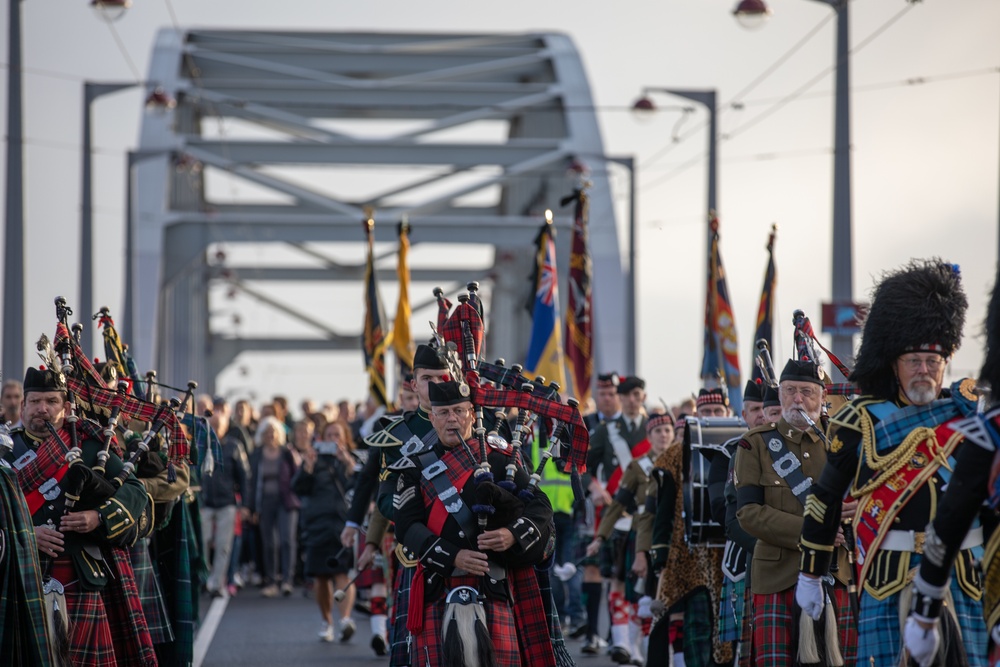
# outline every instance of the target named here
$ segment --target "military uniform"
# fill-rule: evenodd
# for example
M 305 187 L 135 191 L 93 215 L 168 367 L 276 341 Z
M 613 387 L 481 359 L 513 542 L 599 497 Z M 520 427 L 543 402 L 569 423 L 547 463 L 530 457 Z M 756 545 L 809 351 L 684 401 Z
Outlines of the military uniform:
M 797 468 L 806 480 L 817 480 L 826 461 L 826 450 L 820 437 L 813 431 L 803 432 L 782 419 L 776 424 L 768 424 L 751 430 L 741 439 L 734 466 L 733 479 L 737 497 L 737 517 L 742 528 L 757 539 L 753 552 L 750 579 L 753 600 L 754 648 L 758 664 L 782 666 L 794 664 L 797 650 L 793 632 L 800 620 L 793 615 L 794 592 L 800 563 L 799 539 L 802 531 L 804 506 L 793 488 L 799 485 L 790 474 L 784 476 L 777 471 Z M 839 566 L 833 576 L 835 580 L 832 589 L 841 650 L 847 664 L 852 664 L 856 638 L 847 589 L 849 565 L 845 549 L 839 549 L 837 554 Z M 801 466 L 778 463 L 791 453 Z M 829 502 L 840 506 L 841 495 Z M 829 566 L 820 575 L 828 575 Z
M 950 391 L 944 390 L 935 408 L 907 405 L 904 400 L 880 401 L 867 395 L 853 400 L 831 418 L 829 433 L 831 451 L 827 465 L 813 490 L 815 501 L 802 527 L 802 572 L 820 574 L 829 564 L 829 546 L 840 522 L 840 499 L 847 492 L 859 501 L 853 528 L 857 537 L 857 557 L 861 572 L 859 656 L 864 659 L 875 658 L 875 665 L 893 665 L 901 643 L 899 624 L 900 593 L 908 583 L 907 573 L 920 563 L 925 530 L 955 467 L 954 454 L 946 456 L 947 465 L 933 458 L 945 445 L 953 453 L 961 452 L 963 437 L 948 425 L 975 412 L 977 398 L 968 391 L 972 381 L 968 379 L 964 392 L 960 381 Z M 982 554 L 982 528 L 977 525 L 961 549 L 952 587 L 954 605 L 967 645 L 981 647 L 979 658 L 970 650 L 970 665 L 985 665 L 986 630 L 982 615 L 982 580 L 977 563 Z
M 947 359 L 956 351 L 961 341 L 967 303 L 957 266 L 933 259 L 911 261 L 905 268 L 886 274 L 875 288 L 863 327 L 862 339 L 850 379 L 858 385 L 860 395 L 832 416 L 829 429 L 830 453 L 826 467 L 812 489 L 801 536 L 802 556 L 799 598 L 804 607 L 814 605 L 815 596 L 804 579 L 825 569 L 840 520 L 840 501 L 847 490 L 859 502 L 853 524 L 860 585 L 859 662 L 880 667 L 896 666 L 901 648 L 900 609 L 910 570 L 920 563 L 925 544 L 925 528 L 934 517 L 944 488 L 953 479 L 954 459 L 966 446 L 960 424 L 978 408 L 973 380 L 960 381 L 936 395 L 923 391 L 917 381 L 941 388 Z M 970 665 L 985 666 L 987 641 L 981 601 L 982 591 L 977 562 L 982 553 L 982 531 L 974 528 L 962 543 L 952 584 L 953 605 Z

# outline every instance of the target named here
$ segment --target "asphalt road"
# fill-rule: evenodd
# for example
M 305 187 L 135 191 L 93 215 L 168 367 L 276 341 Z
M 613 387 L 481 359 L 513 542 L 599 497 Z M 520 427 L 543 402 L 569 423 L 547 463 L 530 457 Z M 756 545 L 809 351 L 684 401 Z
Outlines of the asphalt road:
M 324 643 L 318 640 L 318 633 L 323 627 L 315 599 L 303 597 L 300 588 L 291 596 L 271 599 L 261 598 L 257 589 L 243 590 L 228 601 L 205 655 L 202 667 L 246 667 L 288 665 L 299 667 L 336 665 L 347 667 L 370 667 L 388 664 L 388 657 L 377 657 L 370 646 L 371 637 L 369 617 L 356 611 L 354 617 L 358 632 L 347 642 Z M 202 609 L 206 609 L 202 632 L 210 628 L 208 621 L 212 610 L 206 597 Z M 215 602 L 217 610 L 222 604 L 222 599 Z
M 318 640 L 318 633 L 323 627 L 314 598 L 304 596 L 298 587 L 292 596 L 270 599 L 260 597 L 258 589 L 244 589 L 234 598 L 213 600 L 206 597 L 202 599 L 203 621 L 196 642 L 196 659 L 199 641 L 203 644 L 211 637 L 201 663 L 194 667 L 270 667 L 288 665 L 299 667 L 323 666 L 352 667 L 376 667 L 388 665 L 388 657 L 378 657 L 370 647 L 371 635 L 369 617 L 355 610 L 354 615 L 357 631 L 348 642 L 325 643 Z M 567 639 L 569 651 L 579 665 L 586 667 L 611 667 L 613 663 L 607 655 L 587 656 L 581 654 L 582 640 Z M 601 626 L 606 627 L 607 620 L 605 614 Z

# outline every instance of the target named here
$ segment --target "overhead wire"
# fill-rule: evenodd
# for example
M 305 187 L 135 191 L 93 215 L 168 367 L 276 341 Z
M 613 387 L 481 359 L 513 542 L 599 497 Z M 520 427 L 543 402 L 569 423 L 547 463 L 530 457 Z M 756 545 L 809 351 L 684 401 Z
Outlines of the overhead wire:
M 797 99 L 820 80 L 836 69 L 838 62 L 827 67 L 789 94 L 783 97 L 756 116 L 734 130 L 721 135 L 722 140 L 729 140 L 756 125 L 791 102 Z M 911 3 L 907 3 L 903 8 L 846 53 L 843 58 L 849 58 L 863 49 L 899 20 L 915 6 Z M 705 159 L 705 155 L 701 154 L 695 159 L 687 161 L 680 167 L 660 177 L 641 184 L 641 188 L 653 188 L 670 180 Z

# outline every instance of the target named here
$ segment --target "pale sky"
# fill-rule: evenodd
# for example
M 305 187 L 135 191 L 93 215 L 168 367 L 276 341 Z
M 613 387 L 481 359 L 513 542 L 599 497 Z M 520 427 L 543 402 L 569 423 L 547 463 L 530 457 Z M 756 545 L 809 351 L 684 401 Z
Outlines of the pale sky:
M 770 224 L 778 223 L 777 361 L 791 352 L 791 312 L 801 307 L 819 327 L 821 301 L 829 299 L 832 172 L 834 13 L 821 2 L 771 0 L 772 19 L 758 31 L 746 31 L 731 17 L 732 0 L 679 0 L 674 2 L 512 1 L 497 3 L 387 0 L 357 3 L 304 0 L 278 3 L 259 0 L 140 0 L 112 29 L 94 15 L 86 0 L 23 0 L 26 256 L 28 277 L 26 343 L 54 330 L 53 296 L 61 294 L 76 303 L 82 81 L 129 81 L 144 78 L 156 30 L 172 25 L 171 8 L 180 27 L 388 31 L 493 32 L 559 31 L 572 36 L 587 68 L 607 154 L 638 158 L 639 316 L 638 373 L 646 378 L 650 397 L 674 402 L 697 386 L 702 340 L 706 130 L 701 129 L 668 150 L 680 113 L 665 111 L 642 123 L 627 111 L 644 86 L 717 89 L 720 103 L 743 101 L 743 110 L 720 107 L 719 205 L 724 255 L 746 375 Z M 1000 145 L 1000 3 L 993 0 L 930 0 L 910 6 L 902 0 L 856 0 L 851 7 L 852 69 L 854 298 L 864 301 L 876 275 L 916 257 L 939 256 L 960 265 L 970 302 L 965 341 L 951 368 L 953 376 L 977 373 L 982 357 L 981 325 L 997 259 Z M 121 315 L 125 152 L 136 148 L 143 96 L 130 90 L 100 99 L 94 107 L 96 261 L 103 264 L 95 279 L 95 306 L 106 304 Z M 281 392 L 296 401 L 307 394 L 320 401 L 365 395 L 360 352 L 320 358 L 250 357 L 219 379 L 222 390 L 241 395 L 253 389 L 259 399 Z M 612 180 L 622 231 L 627 211 L 627 176 L 617 173 Z M 740 93 L 815 29 L 815 34 L 785 63 L 745 94 Z M 681 134 L 702 124 L 706 114 L 700 107 L 680 125 Z M 395 285 L 382 285 L 388 312 L 395 312 Z M 267 314 L 246 313 L 245 320 L 267 328 Z M 817 82 L 787 104 L 778 103 L 817 77 Z M 656 102 L 677 107 L 683 101 L 662 96 Z M 422 338 L 425 317 L 412 324 Z M 6 93 L 0 111 L 6 118 Z

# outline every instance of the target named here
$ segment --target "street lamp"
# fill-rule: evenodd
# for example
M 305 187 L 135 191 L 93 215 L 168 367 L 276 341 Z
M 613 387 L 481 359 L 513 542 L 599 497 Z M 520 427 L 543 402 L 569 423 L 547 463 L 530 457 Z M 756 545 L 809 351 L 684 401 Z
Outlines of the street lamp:
M 90 5 L 95 11 L 99 17 L 107 21 L 111 22 L 119 20 L 131 6 L 131 0 L 91 0 Z
M 691 90 L 649 87 L 645 87 L 640 98 L 633 105 L 633 109 L 638 115 L 654 111 L 658 108 L 648 94 L 653 93 L 661 93 L 674 95 L 704 105 L 709 113 L 708 152 L 708 172 L 706 220 L 710 221 L 712 212 L 718 210 L 717 203 L 717 133 L 716 90 Z M 711 247 L 713 232 L 707 224 L 707 247 Z M 708 275 L 708 268 L 706 264 L 706 275 Z
M 714 235 L 713 222 L 717 209 L 717 123 L 716 90 L 693 90 L 645 87 L 640 98 L 633 105 L 633 110 L 638 114 L 644 114 L 657 110 L 656 104 L 649 98 L 649 93 L 663 93 L 677 96 L 704 105 L 709 114 L 708 145 L 707 206 L 706 213 L 706 260 L 705 276 L 711 276 L 711 247 Z M 736 410 L 739 406 L 739 396 L 730 396 Z
M 832 244 L 832 301 L 834 307 L 853 306 L 852 227 L 852 211 L 850 145 L 850 96 L 849 27 L 849 0 L 813 0 L 830 6 L 837 14 L 834 163 Z M 847 363 L 853 358 L 853 334 L 842 331 L 832 332 L 832 352 Z M 742 0 L 734 13 L 740 18 L 740 9 L 745 5 L 759 5 L 765 14 L 770 13 L 763 0 Z
M 762 27 L 771 13 L 764 0 L 741 0 L 738 4 L 733 13 L 737 20 L 743 27 L 753 30 Z

